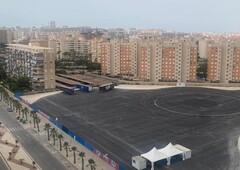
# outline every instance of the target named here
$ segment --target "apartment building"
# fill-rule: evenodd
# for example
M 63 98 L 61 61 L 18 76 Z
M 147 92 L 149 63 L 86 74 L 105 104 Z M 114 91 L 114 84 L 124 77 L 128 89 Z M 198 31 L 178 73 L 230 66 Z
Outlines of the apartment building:
M 147 42 L 139 42 L 138 47 L 138 54 L 137 63 L 138 61 L 137 68 L 137 78 L 139 78 L 141 80 L 150 80 L 150 75 L 151 59 L 151 44 Z
M 99 46 L 100 48 L 101 65 L 102 69 L 102 74 L 108 74 L 112 76 L 116 76 L 120 75 L 127 76 L 131 76 L 136 77 L 137 75 L 137 53 L 138 55 L 137 46 L 137 42 L 135 41 L 130 42 L 128 41 L 110 40 L 112 41 L 107 41 L 101 42 Z
M 31 78 L 33 91 L 34 90 L 38 91 L 47 90 L 51 90 L 55 89 L 55 66 L 54 57 L 51 49 L 49 48 L 36 46 L 17 44 L 8 44 L 7 65 L 7 73 L 12 77 L 17 77 L 26 76 Z
M 110 43 L 110 73 L 112 76 L 119 75 L 120 75 L 120 42 L 116 40 L 111 40 Z
M 197 55 L 198 51 L 197 44 L 194 42 L 170 41 L 165 42 L 163 41 L 138 41 L 140 40 L 126 41 L 115 40 L 109 42 L 110 50 L 109 56 L 106 57 L 105 53 L 101 55 L 104 61 L 107 57 L 110 62 L 110 70 L 109 74 L 113 76 L 121 75 L 124 76 L 129 76 L 137 78 L 143 81 L 150 81 L 154 82 L 163 81 L 173 81 L 177 82 L 196 81 L 197 61 Z M 105 75 L 107 66 L 105 60 L 102 64 L 102 71 Z
M 110 65 L 111 47 L 110 42 L 102 42 L 100 45 L 101 62 L 101 71 L 103 75 L 111 74 L 110 73 L 110 67 L 111 63 Z
M 240 82 L 240 42 L 236 41 L 228 41 L 224 40 L 226 41 L 215 42 L 209 45 L 208 48 L 208 80 L 212 82 L 229 83 Z
M 89 54 L 91 54 L 91 56 L 90 60 L 93 62 L 97 63 L 101 63 L 101 45 L 100 45 L 103 40 L 97 38 L 93 38 L 95 39 L 89 40 L 88 44 Z
M 220 42 L 216 42 L 208 45 L 208 75 L 208 80 L 212 82 L 220 82 L 221 65 L 223 52 L 222 49 L 222 44 Z
M 188 81 L 192 82 L 196 81 L 196 77 L 198 64 L 197 62 L 198 52 L 198 47 L 196 43 L 197 42 L 183 42 L 182 47 L 182 54 L 181 71 L 181 80 L 182 82 L 186 82 Z
M 232 76 L 232 80 L 231 78 L 230 82 L 240 82 L 240 43 L 237 43 L 233 48 L 233 53 L 232 66 L 232 70 L 229 70 L 233 72 L 231 74 Z
M 11 43 L 13 39 L 13 32 L 9 29 L 4 28 L 0 28 L 0 43 L 5 43 L 3 44 L 10 43 Z
M 88 51 L 89 53 L 88 46 L 88 41 L 83 39 L 79 37 L 80 38 L 69 37 L 65 37 L 60 39 L 57 41 L 57 53 L 59 53 L 59 58 L 63 58 L 65 57 L 64 54 L 65 52 L 74 51 L 75 51 L 81 55 L 86 56 L 88 56 Z

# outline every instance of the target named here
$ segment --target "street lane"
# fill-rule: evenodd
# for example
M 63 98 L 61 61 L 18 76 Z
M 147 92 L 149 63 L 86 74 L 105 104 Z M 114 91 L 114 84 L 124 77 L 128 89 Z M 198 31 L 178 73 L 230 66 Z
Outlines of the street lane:
M 3 170 L 8 170 L 9 169 L 5 163 L 2 157 L 0 155 L 0 169 Z
M 20 143 L 24 148 L 31 156 L 43 170 L 67 170 L 67 168 L 59 161 L 42 145 L 41 140 L 38 140 L 31 135 L 30 135 L 28 131 L 24 129 L 16 119 L 14 113 L 9 113 L 6 111 L 6 107 L 1 103 L 0 108 L 0 121 L 2 121 L 4 125 L 5 124 L 7 128 L 9 128 L 14 137 L 18 139 Z

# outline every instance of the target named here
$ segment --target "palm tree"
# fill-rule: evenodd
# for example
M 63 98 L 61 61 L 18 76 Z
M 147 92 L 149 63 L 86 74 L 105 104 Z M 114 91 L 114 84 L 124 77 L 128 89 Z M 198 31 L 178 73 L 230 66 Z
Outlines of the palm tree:
M 35 121 L 37 126 L 38 132 L 40 132 L 39 125 L 39 124 L 41 121 L 41 120 L 37 114 L 35 114 Z
M 11 107 L 14 111 L 15 109 L 16 114 L 17 112 L 17 100 L 16 100 L 11 97 L 10 96 Z
M 19 116 L 21 114 L 21 110 L 22 106 L 20 102 L 18 100 L 14 100 L 14 104 L 16 109 L 16 113 L 18 110 L 19 114 L 18 112 Z
M 9 152 L 9 156 L 8 160 L 12 160 L 11 159 L 12 152 Z
M 8 97 L 8 100 L 9 104 L 8 104 L 11 109 L 13 109 L 13 98 L 12 97 Z
M 35 118 L 36 118 L 35 114 L 36 116 L 36 111 L 31 111 L 30 114 L 30 118 L 31 116 L 33 120 L 34 128 L 36 128 L 35 124 L 36 124 Z
M 27 107 L 26 107 L 22 109 L 22 117 L 23 119 L 25 115 L 26 121 L 29 119 L 27 119 L 28 117 L 27 116 L 29 111 Z
M 58 134 L 57 137 L 59 141 L 60 151 L 62 151 L 62 141 L 64 138 L 62 134 Z
M 3 94 L 3 98 L 6 104 L 8 105 L 9 103 L 9 95 L 6 90 Z
M 64 142 L 63 146 L 66 151 L 66 157 L 68 157 L 68 152 L 69 146 L 70 146 L 68 142 Z
M 82 170 L 84 170 L 84 161 L 85 153 L 83 152 L 81 152 L 77 155 L 81 158 L 82 164 Z
M 17 143 L 18 145 L 18 140 L 15 140 L 15 144 L 16 148 L 18 146 Z
M 34 161 L 32 161 L 32 167 L 35 168 L 35 166 L 36 162 Z
M 88 160 L 88 164 L 87 167 L 90 166 L 91 170 L 96 170 L 96 166 L 97 166 L 94 160 L 92 158 Z
M 49 123 L 45 123 L 44 130 L 47 131 L 48 139 L 49 142 L 50 140 L 50 133 L 51 125 Z
M 21 111 L 22 113 L 22 117 L 24 120 L 25 112 L 24 107 Z
M 73 151 L 74 161 L 74 165 L 76 162 L 76 153 L 77 147 L 73 146 L 71 149 Z
M 50 133 L 50 134 L 53 138 L 53 144 L 55 147 L 55 143 L 57 134 L 57 130 L 55 128 L 51 128 Z
M 3 95 L 5 91 L 5 89 L 1 86 L 0 85 L 0 90 L 1 96 L 0 94 L 1 98 L 1 102 L 3 99 Z

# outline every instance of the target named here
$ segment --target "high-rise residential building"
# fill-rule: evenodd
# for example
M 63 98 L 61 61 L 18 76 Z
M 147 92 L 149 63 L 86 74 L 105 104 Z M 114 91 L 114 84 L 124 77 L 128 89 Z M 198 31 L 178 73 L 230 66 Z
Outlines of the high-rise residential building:
M 50 26 L 49 24 L 50 28 L 54 29 L 55 27 L 56 29 L 55 21 L 50 21 Z
M 232 74 L 232 79 L 229 81 L 236 82 L 240 82 L 240 43 L 237 43 L 233 48 L 233 54 L 232 65 L 232 69 L 229 71 L 232 71 L 231 76 Z
M 110 42 L 102 42 L 100 45 L 101 61 L 101 70 L 103 75 L 108 75 L 106 74 L 110 75 L 110 64 L 111 66 L 110 62 L 111 52 L 111 47 Z
M 56 39 L 55 44 L 56 42 L 56 49 L 55 53 L 57 54 L 57 59 L 61 59 L 65 57 L 64 53 L 67 52 L 74 51 L 80 55 L 84 56 L 88 56 L 89 55 L 88 42 L 88 41 L 83 39 L 79 37 L 64 37 L 62 38 Z
M 150 80 L 150 76 L 151 62 L 151 44 L 150 46 L 149 42 L 139 42 L 138 46 L 138 50 L 137 67 L 137 78 L 139 78 L 141 80 Z
M 198 48 L 199 52 L 199 57 L 202 58 L 207 58 L 208 56 L 208 45 L 210 42 L 210 40 L 206 39 L 203 39 L 199 40 Z
M 159 41 L 153 41 L 155 42 L 147 41 L 136 40 L 130 41 L 116 40 L 112 40 L 109 42 L 101 43 L 102 53 L 101 52 L 102 64 L 102 73 L 107 74 L 114 76 L 128 76 L 139 79 L 145 81 L 150 81 L 154 82 L 163 81 L 173 81 L 178 82 L 185 81 L 196 81 L 197 59 L 198 48 L 197 47 L 196 42 L 168 41 L 167 42 Z M 108 49 L 108 53 L 106 53 L 106 48 Z M 109 70 L 106 68 L 110 68 Z
M 239 82 L 240 82 L 240 43 L 236 41 L 227 41 L 223 40 L 225 41 L 221 41 L 215 42 L 213 43 L 208 46 L 208 80 L 212 82 L 228 83 Z
M 182 48 L 182 54 L 181 71 L 181 80 L 182 82 L 186 82 L 188 81 L 192 82 L 196 81 L 197 69 L 198 65 L 197 61 L 198 53 L 198 47 L 196 43 L 197 42 L 184 42 Z
M 101 48 L 100 44 L 102 41 L 101 39 L 95 38 L 91 40 L 89 40 L 88 44 L 89 54 L 91 54 L 91 58 L 90 59 L 92 62 L 101 63 Z
M 36 46 L 17 44 L 8 44 L 7 65 L 7 73 L 12 77 L 20 77 L 25 76 L 30 78 L 31 79 L 32 85 L 33 90 L 39 91 L 46 90 L 51 90 L 55 89 L 55 63 L 53 54 L 51 49 L 49 48 Z
M 137 42 L 135 41 L 130 41 L 132 42 L 127 41 L 111 40 L 112 41 L 107 41 L 101 42 L 99 46 L 100 48 L 101 65 L 102 69 L 102 74 L 108 74 L 112 76 L 120 76 L 118 75 L 127 76 L 131 76 L 136 77 L 137 75 L 137 52 L 138 54 L 137 47 Z
M 13 32 L 11 30 L 4 28 L 0 28 L 0 43 L 5 43 L 3 44 L 11 43 L 13 39 Z
M 221 64 L 222 54 L 223 56 L 222 46 L 220 42 L 215 42 L 208 45 L 208 70 L 207 68 L 208 76 L 208 80 L 212 82 L 220 82 Z
M 172 44 L 168 43 L 162 45 L 162 58 L 161 73 L 160 80 L 163 81 L 181 81 L 181 69 L 182 51 L 182 44 L 180 43 L 174 43 Z

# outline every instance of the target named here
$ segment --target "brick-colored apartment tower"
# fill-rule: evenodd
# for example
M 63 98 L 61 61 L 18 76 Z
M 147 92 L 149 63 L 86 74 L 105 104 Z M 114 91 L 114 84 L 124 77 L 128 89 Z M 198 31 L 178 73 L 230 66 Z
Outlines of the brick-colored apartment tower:
M 222 47 L 220 43 L 216 43 L 208 45 L 208 64 L 207 79 L 211 82 L 220 82 L 221 65 L 222 51 Z
M 183 41 L 169 42 L 155 41 L 155 42 L 136 40 L 130 42 L 121 40 L 112 40 L 108 42 L 101 43 L 102 73 L 105 74 L 109 74 L 113 76 L 130 76 L 139 79 L 143 81 L 150 81 L 154 82 L 163 81 L 172 81 L 177 82 L 196 81 L 197 59 L 197 51 L 198 51 L 196 43 L 190 42 L 181 42 Z

